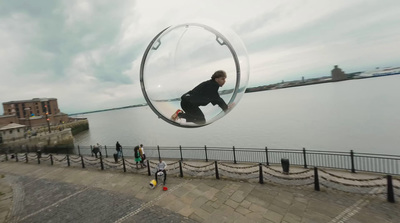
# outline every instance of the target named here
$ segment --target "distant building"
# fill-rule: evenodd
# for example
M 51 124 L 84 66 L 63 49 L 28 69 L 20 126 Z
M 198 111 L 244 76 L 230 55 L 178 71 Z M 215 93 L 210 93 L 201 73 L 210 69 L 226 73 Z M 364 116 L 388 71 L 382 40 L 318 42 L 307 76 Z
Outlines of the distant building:
M 26 126 L 15 123 L 10 123 L 12 124 L 9 124 L 0 128 L 0 135 L 1 137 L 3 142 L 9 141 L 12 140 L 16 140 L 24 138 Z
M 31 127 L 36 126 L 46 125 L 48 123 L 52 125 L 56 125 L 64 122 L 68 122 L 69 118 L 67 114 L 60 112 L 56 98 L 34 98 L 30 100 L 9 101 L 3 103 L 4 115 L 0 117 L 0 127 L 12 123 L 16 123 L 24 125 Z
M 332 81 L 338 81 L 345 80 L 347 79 L 347 75 L 339 68 L 338 69 L 338 65 L 335 65 L 333 70 L 331 72 L 332 77 Z

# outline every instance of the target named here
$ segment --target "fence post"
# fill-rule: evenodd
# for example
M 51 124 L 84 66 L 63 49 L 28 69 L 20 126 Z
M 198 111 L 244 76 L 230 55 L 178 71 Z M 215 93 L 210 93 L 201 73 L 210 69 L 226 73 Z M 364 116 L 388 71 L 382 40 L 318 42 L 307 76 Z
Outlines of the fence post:
M 260 184 L 264 184 L 263 171 L 262 167 L 262 163 L 259 163 L 259 182 Z
M 221 179 L 219 177 L 218 166 L 217 161 L 215 161 L 215 167 L 216 179 Z
M 205 147 L 205 152 L 206 162 L 208 162 L 207 150 L 207 146 L 205 144 L 204 149 Z
M 78 144 L 78 153 L 79 157 L 81 154 L 80 150 L 80 146 Z
M 18 155 L 18 153 L 15 153 L 16 162 L 19 162 Z
M 94 156 L 93 149 L 92 145 L 90 145 L 91 156 L 93 157 Z
M 8 161 L 8 155 L 6 151 L 5 156 L 5 160 Z
M 182 149 L 181 144 L 179 147 L 180 151 L 181 161 L 183 161 Z
M 179 161 L 180 177 L 182 178 L 183 176 L 182 161 Z
M 151 175 L 150 164 L 148 159 L 145 161 L 147 161 L 148 175 L 149 177 Z
M 50 156 L 51 164 L 52 166 L 53 164 L 53 158 L 52 154 L 48 155 Z
M 122 157 L 123 168 L 124 172 L 126 172 L 126 168 L 125 161 L 124 157 Z
M 351 172 L 354 173 L 355 173 L 354 157 L 354 153 L 353 150 L 350 151 L 351 165 Z
M 100 160 L 101 170 L 104 170 L 104 166 L 102 158 L 102 155 L 100 155 Z
M 38 164 L 40 164 L 40 162 L 41 154 L 40 156 L 37 152 L 37 156 Z
M 314 167 L 314 188 L 316 191 L 320 191 L 319 178 L 318 174 L 318 170 L 317 167 Z
M 105 148 L 106 158 L 108 158 L 107 146 L 105 144 Z
M 70 161 L 69 154 L 66 155 L 67 159 L 67 163 L 69 167 L 70 165 Z
M 28 153 L 25 153 L 26 163 L 28 163 Z
M 265 147 L 266 157 L 266 165 L 269 166 L 269 160 L 268 149 L 269 148 Z
M 233 152 L 234 160 L 234 164 L 236 164 L 236 162 L 237 164 L 236 159 L 235 146 L 233 146 Z
M 157 147 L 159 159 L 161 159 L 159 146 L 158 144 Z
M 85 168 L 84 159 L 83 161 L 83 156 L 81 154 L 80 158 L 81 157 L 82 168 Z
M 304 164 L 304 168 L 307 168 L 307 164 L 306 155 L 306 151 L 304 147 L 303 146 L 303 150 Z
M 392 180 L 392 176 L 391 175 L 387 175 L 387 200 L 392 203 L 394 203 L 395 202 L 394 193 Z

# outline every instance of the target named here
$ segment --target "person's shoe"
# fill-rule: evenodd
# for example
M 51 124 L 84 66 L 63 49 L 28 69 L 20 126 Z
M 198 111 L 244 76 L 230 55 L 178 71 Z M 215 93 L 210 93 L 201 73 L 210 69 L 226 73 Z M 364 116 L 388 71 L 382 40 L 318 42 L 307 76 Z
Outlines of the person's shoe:
M 176 121 L 178 119 L 178 115 L 181 113 L 183 113 L 183 111 L 179 109 L 171 116 L 171 120 Z

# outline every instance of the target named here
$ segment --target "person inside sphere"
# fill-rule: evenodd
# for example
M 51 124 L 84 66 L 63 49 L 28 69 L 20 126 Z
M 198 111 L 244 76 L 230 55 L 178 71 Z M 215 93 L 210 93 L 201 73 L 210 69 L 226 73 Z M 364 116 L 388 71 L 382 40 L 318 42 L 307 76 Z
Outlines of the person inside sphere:
M 220 96 L 218 92 L 219 87 L 221 87 L 225 84 L 227 76 L 226 72 L 222 70 L 218 70 L 212 75 L 211 79 L 203 82 L 190 91 L 182 95 L 181 100 L 181 106 L 182 110 L 178 109 L 170 118 L 175 122 L 178 118 L 182 118 L 186 119 L 186 122 L 192 122 L 198 124 L 204 124 L 206 121 L 204 115 L 199 106 L 205 106 L 210 103 L 214 105 L 218 105 L 222 110 L 226 111 L 230 108 Z

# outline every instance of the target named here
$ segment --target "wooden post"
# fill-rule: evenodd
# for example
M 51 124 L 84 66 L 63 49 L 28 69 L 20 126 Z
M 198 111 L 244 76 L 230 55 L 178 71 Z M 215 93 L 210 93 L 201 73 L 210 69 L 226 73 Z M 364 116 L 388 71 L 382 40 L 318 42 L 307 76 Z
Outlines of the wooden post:
M 150 164 L 148 159 L 146 160 L 147 162 L 148 176 L 150 176 L 151 175 Z
M 104 170 L 103 160 L 102 159 L 102 155 L 100 155 L 100 160 L 101 170 Z
M 183 161 L 182 148 L 180 144 L 179 149 L 180 147 L 180 153 L 181 161 Z
M 395 201 L 394 192 L 393 188 L 392 177 L 391 175 L 387 175 L 387 200 L 392 203 L 396 202 Z
M 235 148 L 233 145 L 233 152 L 234 160 L 234 164 L 238 163 L 236 161 L 236 155 Z
M 259 182 L 260 184 L 264 184 L 263 171 L 262 167 L 262 163 L 259 163 Z
M 183 176 L 182 161 L 179 161 L 180 177 L 182 178 Z
M 221 179 L 219 177 L 218 166 L 217 161 L 215 161 L 215 167 L 216 179 Z
M 319 178 L 318 174 L 318 170 L 317 167 L 314 167 L 314 188 L 316 191 L 320 191 Z
M 355 169 L 354 158 L 354 154 L 353 150 L 350 151 L 351 165 L 351 172 L 354 173 L 355 173 Z
M 82 168 L 85 168 L 84 160 L 82 155 L 80 156 L 81 158 Z
M 306 156 L 306 152 L 305 148 L 303 148 L 303 152 L 304 162 L 304 168 L 307 168 L 307 163 Z
M 207 146 L 205 144 L 204 149 L 205 147 L 205 152 L 206 162 L 208 162 L 207 150 Z
M 123 168 L 124 172 L 126 172 L 126 168 L 125 161 L 124 157 L 122 157 Z

